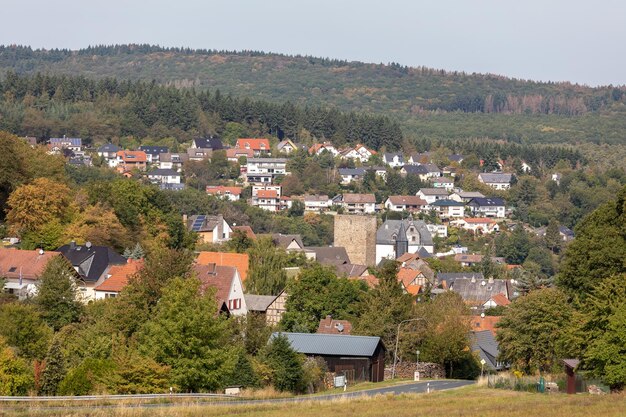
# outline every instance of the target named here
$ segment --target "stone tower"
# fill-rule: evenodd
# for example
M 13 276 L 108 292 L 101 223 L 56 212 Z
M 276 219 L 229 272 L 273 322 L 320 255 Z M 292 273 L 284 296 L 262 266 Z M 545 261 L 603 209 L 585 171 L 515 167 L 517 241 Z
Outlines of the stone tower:
M 334 223 L 334 247 L 344 247 L 352 263 L 370 266 L 374 266 L 376 262 L 376 242 L 377 220 L 375 216 L 361 215 L 336 215 Z

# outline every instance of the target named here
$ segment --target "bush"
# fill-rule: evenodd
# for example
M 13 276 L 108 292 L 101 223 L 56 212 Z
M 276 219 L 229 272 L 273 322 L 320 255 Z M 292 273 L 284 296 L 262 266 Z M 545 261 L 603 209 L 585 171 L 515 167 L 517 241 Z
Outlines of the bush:
M 108 391 L 111 385 L 111 378 L 115 369 L 115 363 L 110 360 L 97 359 L 87 358 L 77 367 L 70 370 L 59 386 L 58 390 L 58 394 L 63 395 L 85 395 Z

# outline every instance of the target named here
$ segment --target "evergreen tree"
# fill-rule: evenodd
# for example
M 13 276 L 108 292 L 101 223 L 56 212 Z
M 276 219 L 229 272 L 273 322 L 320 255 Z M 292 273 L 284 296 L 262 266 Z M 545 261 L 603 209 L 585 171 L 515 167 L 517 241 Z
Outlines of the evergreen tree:
M 68 324 L 78 321 L 84 307 L 79 299 L 78 287 L 75 278 L 75 271 L 66 259 L 60 255 L 50 260 L 40 278 L 38 285 L 37 294 L 34 301 L 40 312 L 43 319 L 56 331 Z
M 547 248 L 551 250 L 552 252 L 557 253 L 559 252 L 562 242 L 561 236 L 560 235 L 559 224 L 557 220 L 553 218 L 550 221 L 546 229 L 544 240 Z
M 253 367 L 250 358 L 246 355 L 244 351 L 240 351 L 238 355 L 237 362 L 235 366 L 234 371 L 230 377 L 226 382 L 226 385 L 241 386 L 245 388 L 254 388 L 260 386 L 260 380 Z
M 65 358 L 61 348 L 61 344 L 58 339 L 55 339 L 50 347 L 45 359 L 45 366 L 42 373 L 40 390 L 42 395 L 56 395 L 60 384 L 66 375 L 65 362 Z
M 525 295 L 532 291 L 552 286 L 552 280 L 544 276 L 544 277 L 523 268 L 515 268 L 511 274 L 511 279 L 515 281 L 515 287 L 521 295 Z
M 287 257 L 284 251 L 275 247 L 271 237 L 258 239 L 248 252 L 249 256 L 250 270 L 246 282 L 246 291 L 249 293 L 263 295 L 277 295 L 284 290 L 287 281 L 287 277 L 283 268 L 287 266 Z
M 279 334 L 271 340 L 264 354 L 264 361 L 270 368 L 272 372 L 272 383 L 275 388 L 280 391 L 288 391 L 296 393 L 302 392 L 305 388 L 304 379 L 304 367 L 303 369 L 304 358 L 295 351 L 291 346 L 286 336 Z

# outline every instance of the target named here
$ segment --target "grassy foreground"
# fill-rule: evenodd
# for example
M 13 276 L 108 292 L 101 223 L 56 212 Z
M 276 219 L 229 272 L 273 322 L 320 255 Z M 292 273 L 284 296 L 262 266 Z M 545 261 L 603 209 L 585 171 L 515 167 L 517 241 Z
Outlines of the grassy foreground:
M 43 408 L 0 409 L 0 416 L 78 416 L 101 417 L 108 416 L 131 417 L 156 416 L 169 417 L 206 417 L 230 415 L 257 417 L 286 416 L 309 417 L 318 417 L 322 415 L 361 416 L 413 416 L 446 417 L 450 416 L 469 417 L 474 416 L 489 417 L 493 416 L 522 417 L 533 416 L 576 417 L 601 416 L 605 417 L 624 416 L 626 408 L 626 394 L 601 396 L 553 394 L 533 394 L 473 387 L 469 387 L 452 391 L 418 395 L 382 396 L 351 400 L 337 400 L 326 402 L 285 403 L 281 404 L 226 406 L 211 406 L 194 404 L 161 408 L 96 408 L 92 409 L 76 408 L 47 409 Z

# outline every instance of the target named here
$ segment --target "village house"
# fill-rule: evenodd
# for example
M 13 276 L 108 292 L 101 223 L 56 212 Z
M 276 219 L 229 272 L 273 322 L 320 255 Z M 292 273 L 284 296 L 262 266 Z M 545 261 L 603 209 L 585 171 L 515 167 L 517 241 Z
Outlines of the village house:
M 184 218 L 188 230 L 197 233 L 200 243 L 222 243 L 229 240 L 233 230 L 223 217 L 223 215 L 195 215 Z
M 171 169 L 160 169 L 160 168 L 149 172 L 146 174 L 150 182 L 154 184 L 181 184 L 181 174 L 175 170 Z
M 52 252 L 40 250 L 20 250 L 12 248 L 8 249 L 0 248 L 0 277 L 5 279 L 4 286 L 1 290 L 9 294 L 15 295 L 18 299 L 22 300 L 35 295 L 37 291 L 37 284 L 49 261 L 57 257 L 62 256 L 59 252 Z
M 245 282 L 249 268 L 249 255 L 244 253 L 244 254 L 225 252 L 215 252 L 201 251 L 196 258 L 196 264 L 204 265 L 215 264 L 219 266 L 228 266 L 236 268 L 242 281 Z
M 230 149 L 226 149 L 226 156 L 228 161 L 233 162 L 239 162 L 240 157 L 245 157 L 247 162 L 247 159 L 255 157 L 254 156 L 254 151 L 250 149 L 246 149 L 228 148 Z
M 448 191 L 452 191 L 454 187 L 454 181 L 452 178 L 446 177 L 439 177 L 435 178 L 430 178 L 429 180 L 433 188 L 443 188 L 447 190 Z
M 500 356 L 499 345 L 493 333 L 489 330 L 485 330 L 483 331 L 473 331 L 470 337 L 471 345 L 471 349 L 481 360 L 485 372 L 494 372 L 503 371 L 509 368 L 508 364 L 497 359 Z
M 286 310 L 285 306 L 287 295 L 285 291 L 282 291 L 279 295 L 274 296 L 247 294 L 244 295 L 247 304 L 248 314 L 255 314 L 264 316 L 268 326 L 277 326 Z
M 196 138 L 192 141 L 191 148 L 196 149 L 204 149 L 213 151 L 214 150 L 220 150 L 224 148 L 222 141 L 219 137 L 207 137 L 203 138 Z
M 459 263 L 464 267 L 471 267 L 475 265 L 480 264 L 483 258 L 483 254 L 473 254 L 461 253 L 455 255 L 454 260 Z M 492 262 L 497 264 L 506 265 L 505 259 L 501 257 L 491 257 Z
M 365 168 L 338 168 L 338 172 L 341 177 L 341 185 L 347 185 L 353 182 L 362 180 L 366 172 Z
M 429 204 L 431 204 L 438 200 L 443 199 L 448 199 L 448 193 L 446 189 L 440 188 L 422 188 L 415 194 L 419 197 L 424 200 Z
M 165 153 L 160 155 L 159 160 L 159 169 L 173 169 L 181 173 L 183 165 L 189 160 L 189 155 L 186 153 Z
M 66 149 L 70 150 L 74 152 L 82 152 L 82 138 L 67 138 L 65 135 L 61 138 L 50 138 L 48 142 L 51 146 L 51 150 L 55 151 L 57 154 L 61 149 Z
M 329 372 L 340 372 L 349 370 L 353 372 L 354 379 L 361 381 L 380 382 L 384 380 L 384 369 L 386 348 L 379 337 L 365 336 L 355 336 L 342 334 L 300 333 L 290 333 L 282 332 L 272 334 L 271 338 L 285 336 L 295 351 L 310 357 L 319 357 L 325 361 Z
M 142 268 L 144 264 L 143 260 L 138 260 L 128 259 L 126 264 L 116 265 L 111 266 L 104 281 L 94 288 L 95 299 L 98 300 L 117 297 L 119 294 L 128 284 L 130 277 L 135 274 Z
M 339 152 L 330 142 L 325 142 L 321 143 L 317 143 L 312 145 L 308 150 L 309 154 L 314 155 L 320 155 L 324 152 L 328 152 L 332 154 L 333 156 L 337 156 Z
M 483 198 L 485 197 L 482 193 L 478 192 L 469 192 L 460 190 L 455 192 L 451 194 L 448 198 L 452 200 L 464 203 L 468 203 L 471 199 L 476 198 Z
M 430 204 L 431 209 L 435 211 L 439 218 L 444 219 L 448 219 L 464 217 L 465 213 L 464 214 L 465 208 L 464 204 L 448 199 L 440 199 Z
M 508 173 L 480 173 L 478 177 L 479 181 L 497 190 L 505 190 L 510 188 L 512 178 L 512 174 Z
M 87 241 L 84 245 L 79 245 L 72 241 L 71 243 L 60 247 L 57 251 L 64 255 L 69 261 L 79 276 L 81 281 L 80 288 L 82 299 L 86 301 L 95 299 L 95 288 L 99 286 L 106 278 L 111 267 L 115 265 L 123 265 L 127 263 L 127 259 L 122 256 L 109 247 L 103 246 L 96 246 Z
M 500 198 L 474 198 L 468 203 L 468 207 L 472 213 L 473 216 L 478 217 L 506 218 L 506 208 L 504 200 Z
M 430 152 L 425 152 L 423 153 L 412 153 L 409 157 L 407 161 L 407 163 L 411 165 L 415 165 L 426 164 L 431 162 L 431 156 Z
M 510 300 L 510 281 L 490 278 L 480 280 L 473 277 L 471 278 L 457 278 L 450 284 L 449 289 L 461 296 L 465 303 L 474 309 L 483 309 L 483 307 L 491 298 L 497 294 L 503 294 L 506 299 Z
M 387 167 L 381 166 L 374 166 L 372 167 L 368 167 L 367 166 L 366 171 L 373 171 L 376 177 L 379 177 L 386 181 L 387 173 Z
M 352 324 L 347 320 L 341 320 L 333 319 L 331 315 L 327 315 L 326 317 L 321 319 L 316 333 L 321 334 L 345 334 L 350 335 L 352 328 Z
M 436 236 L 443 238 L 446 238 L 448 235 L 448 229 L 446 225 L 444 224 L 427 224 L 427 228 L 431 234 L 431 235 Z
M 158 163 L 160 159 L 161 154 L 169 153 L 169 148 L 166 146 L 161 146 L 143 145 L 139 147 L 139 150 L 145 152 L 147 157 L 147 163 Z
M 285 158 L 249 158 L 247 161 L 246 177 L 248 183 L 260 183 L 262 184 L 273 183 L 276 178 L 280 176 L 288 175 L 287 168 L 286 169 L 287 161 Z
M 276 233 L 271 235 L 272 240 L 275 246 L 284 250 L 289 253 L 290 252 L 304 252 L 304 246 L 301 235 L 297 234 L 284 234 Z
M 376 202 L 374 194 L 341 194 L 332 199 L 333 205 L 337 205 L 343 208 L 346 214 L 371 214 L 376 212 Z
M 415 296 L 419 295 L 422 291 L 428 280 L 424 274 L 420 270 L 402 267 L 398 269 L 397 278 L 402 287 L 404 293 L 409 294 Z
M 376 264 L 378 264 L 384 259 L 396 259 L 406 253 L 415 253 L 422 249 L 430 253 L 434 253 L 434 245 L 431 233 L 429 232 L 426 224 L 423 221 L 410 219 L 400 220 L 386 220 L 378 229 L 376 233 Z M 397 244 L 402 244 L 400 248 Z
M 326 195 L 303 195 L 303 202 L 305 207 L 305 211 L 321 212 L 330 209 L 332 204 L 332 200 Z
M 121 169 L 126 172 L 136 169 L 136 170 L 145 171 L 147 166 L 147 157 L 144 151 L 133 151 L 121 150 L 123 151 L 118 151 L 116 159 L 110 160 L 109 165 L 112 167 L 117 167 Z
M 400 212 L 404 211 L 413 212 L 420 212 L 428 209 L 428 202 L 417 196 L 405 196 L 397 195 L 395 196 L 389 196 L 387 200 L 385 201 L 384 206 L 387 210 L 391 211 Z
M 298 149 L 294 143 L 289 139 L 287 139 L 282 141 L 277 144 L 277 150 L 279 153 L 290 154 Z
M 230 201 L 236 201 L 241 198 L 241 194 L 243 189 L 241 187 L 231 186 L 223 186 L 221 185 L 217 186 L 210 185 L 206 186 L 206 193 L 209 195 L 217 196 Z
M 427 181 L 432 178 L 441 177 L 441 171 L 436 165 L 432 164 L 421 164 L 419 165 L 405 165 L 400 171 L 401 174 L 405 176 L 410 175 L 414 175 L 419 177 L 421 181 Z
M 402 154 L 403 153 L 384 153 L 382 159 L 385 164 L 393 168 L 399 168 L 403 166 L 404 166 L 404 158 Z
M 499 225 L 491 218 L 466 218 L 453 221 L 452 223 L 456 226 L 466 230 L 471 231 L 476 234 L 489 234 L 499 232 Z
M 253 151 L 255 156 L 261 156 L 259 155 L 269 154 L 271 151 L 269 139 L 263 138 L 239 138 L 236 143 L 235 148 L 240 149 L 248 149 Z
M 464 156 L 460 154 L 452 154 L 447 156 L 451 163 L 452 162 L 459 164 L 464 160 Z
M 187 153 L 189 161 L 201 161 L 210 160 L 212 156 L 213 150 L 209 149 L 201 148 L 188 148 Z
M 201 282 L 201 290 L 205 291 L 210 288 L 215 289 L 215 296 L 217 300 L 219 310 L 229 315 L 238 316 L 242 316 L 246 315 L 248 311 L 246 301 L 243 290 L 243 285 L 237 268 L 228 266 L 220 266 L 213 263 L 209 263 L 204 265 L 196 263 L 192 268 L 196 276 Z
M 282 186 L 254 186 L 252 190 L 252 197 L 250 201 L 250 205 L 255 206 L 268 211 L 275 212 L 287 209 L 291 206 L 291 199 L 282 196 Z
M 97 151 L 97 155 L 105 159 L 108 166 L 109 165 L 109 161 L 117 158 L 117 153 L 122 149 L 117 146 L 111 143 L 107 143 L 107 144 L 100 146 Z

